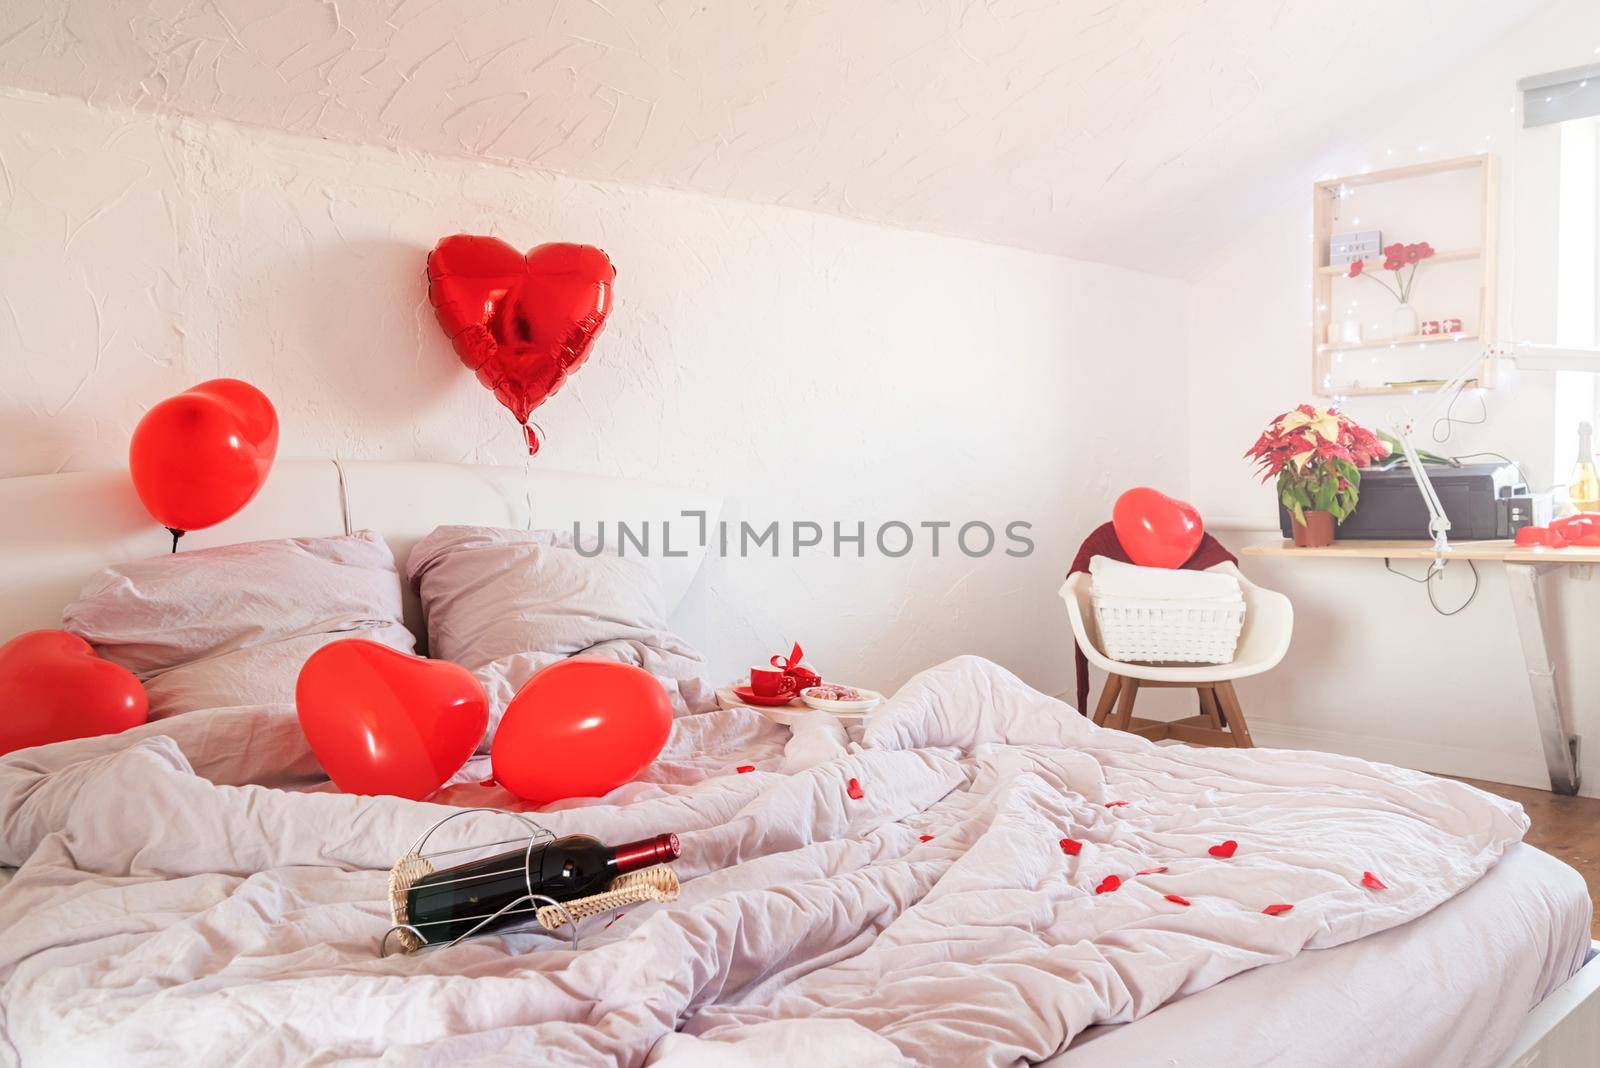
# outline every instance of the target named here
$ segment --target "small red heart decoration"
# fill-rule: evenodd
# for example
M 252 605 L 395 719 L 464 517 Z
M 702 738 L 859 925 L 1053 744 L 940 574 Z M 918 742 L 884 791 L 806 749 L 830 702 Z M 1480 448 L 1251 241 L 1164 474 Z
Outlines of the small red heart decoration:
M 736 772 L 741 774 L 750 773 L 756 770 L 754 765 L 741 765 L 736 768 Z
M 1290 904 L 1271 904 L 1262 910 L 1264 914 L 1271 916 L 1275 916 L 1287 913 L 1292 910 L 1294 906 Z
M 1108 808 L 1112 808 L 1125 806 L 1129 803 L 1124 800 L 1117 800 L 1105 803 L 1104 807 Z
M 924 843 L 933 840 L 934 836 L 925 834 L 919 836 L 919 841 Z
M 531 412 L 552 395 L 581 367 L 610 313 L 616 271 L 602 249 L 571 243 L 545 243 L 524 254 L 497 238 L 458 234 L 441 240 L 428 257 L 429 300 L 461 360 L 522 424 L 530 455 L 537 451 L 538 441 L 527 424 Z
M 337 786 L 347 794 L 390 794 L 419 801 L 434 792 L 470 759 L 488 725 L 488 703 L 483 689 L 471 673 L 451 662 L 419 658 L 364 639 L 345 639 L 322 647 L 308 658 L 297 679 L 296 698 L 299 721 L 314 754 Z
M 1364 887 L 1374 890 L 1384 890 L 1388 887 L 1373 873 L 1368 871 L 1363 873 L 1361 882 Z
M 1082 842 L 1071 838 L 1064 838 L 1060 840 L 1059 845 L 1064 854 L 1072 856 L 1078 856 L 1081 852 L 1082 846 Z
M 1095 894 L 1100 895 L 1118 890 L 1122 884 L 1120 877 L 1113 875 L 1108 875 L 1095 889 Z
M 147 697 L 138 679 L 127 670 L 98 656 L 85 640 L 63 630 L 37 630 L 20 635 L 0 646 L 0 756 L 20 749 L 71 739 L 119 732 L 146 722 L 148 713 Z
M 1146 869 L 1136 872 L 1137 876 L 1145 876 L 1164 873 L 1169 870 L 1167 866 L 1159 866 Z
M 1234 840 L 1227 840 L 1217 845 L 1213 846 L 1208 849 L 1209 854 L 1215 857 L 1226 859 L 1233 857 L 1238 847 L 1238 843 Z
M 1137 487 L 1122 494 L 1114 504 L 1112 522 L 1118 541 L 1133 563 L 1144 566 L 1174 569 L 1180 567 L 1194 554 L 1204 536 L 1203 522 L 1197 510 L 1190 504 L 1177 500 L 1149 487 Z
M 852 778 L 848 781 L 847 788 L 848 797 L 858 800 L 863 799 L 864 795 L 861 785 L 856 778 Z
M 1187 899 L 1181 896 L 1174 894 L 1165 895 L 1165 900 L 1183 906 L 1190 906 L 1191 902 Z

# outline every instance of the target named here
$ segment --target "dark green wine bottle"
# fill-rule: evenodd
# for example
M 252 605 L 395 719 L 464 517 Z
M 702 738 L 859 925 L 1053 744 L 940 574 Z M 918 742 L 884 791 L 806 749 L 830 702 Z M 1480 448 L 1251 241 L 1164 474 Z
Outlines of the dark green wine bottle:
M 419 879 L 407 890 L 407 922 L 421 933 L 427 944 L 447 943 L 468 933 L 482 934 L 529 922 L 537 909 L 549 902 L 528 899 L 531 894 L 563 902 L 605 891 L 617 876 L 674 859 L 681 854 L 676 834 L 664 834 L 612 848 L 587 835 L 570 835 L 532 848 L 520 848 L 477 861 L 440 870 Z

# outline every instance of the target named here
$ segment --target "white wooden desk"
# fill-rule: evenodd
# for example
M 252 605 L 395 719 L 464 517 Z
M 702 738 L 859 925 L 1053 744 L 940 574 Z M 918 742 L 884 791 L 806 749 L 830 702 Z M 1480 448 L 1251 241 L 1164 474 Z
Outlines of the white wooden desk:
M 1538 578 L 1558 567 L 1589 567 L 1600 562 L 1600 548 L 1519 548 L 1508 540 L 1452 542 L 1445 560 L 1497 561 L 1505 564 L 1514 615 L 1528 673 L 1539 731 L 1553 792 L 1574 795 L 1580 786 L 1578 758 L 1579 744 L 1559 691 L 1554 664 L 1547 644 Z M 1308 549 L 1294 547 L 1288 540 L 1244 547 L 1241 554 L 1251 556 L 1403 560 L 1432 560 L 1435 554 L 1430 541 L 1339 541 L 1328 547 Z

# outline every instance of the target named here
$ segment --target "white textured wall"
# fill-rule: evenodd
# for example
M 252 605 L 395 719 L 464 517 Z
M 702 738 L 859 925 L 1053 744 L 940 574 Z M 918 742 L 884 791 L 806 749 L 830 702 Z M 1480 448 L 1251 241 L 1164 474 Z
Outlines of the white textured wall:
M 1184 492 L 1183 285 L 1119 270 L 772 207 L 566 179 L 533 172 L 12 93 L 0 97 L 0 475 L 122 466 L 129 432 L 150 403 L 205 378 L 234 374 L 273 396 L 283 422 L 281 456 L 521 463 L 517 426 L 456 360 L 426 304 L 421 268 L 427 248 L 449 232 L 494 233 L 522 247 L 550 239 L 597 243 L 619 266 L 616 309 L 587 366 L 535 416 L 548 434 L 537 464 L 710 488 L 728 495 L 731 512 L 757 520 L 1031 520 L 1039 549 L 1029 560 L 915 552 L 901 560 L 798 558 L 713 561 L 707 579 L 708 646 L 717 664 L 730 671 L 799 637 L 831 673 L 867 685 L 893 685 L 918 668 L 962 651 L 989 654 L 1051 692 L 1069 689 L 1068 629 L 1055 590 L 1073 548 L 1123 486 L 1144 480 Z
M 1261 214 L 1195 278 L 1190 326 L 1190 461 L 1194 500 L 1208 516 L 1259 521 L 1257 530 L 1228 533 L 1223 540 L 1234 548 L 1276 537 L 1273 489 L 1255 482 L 1240 454 L 1274 415 L 1309 398 L 1311 184 L 1320 178 L 1490 150 L 1502 159 L 1500 318 L 1504 336 L 1552 338 L 1549 275 L 1555 256 L 1547 210 L 1555 193 L 1547 143 L 1520 130 L 1512 110 L 1516 78 L 1593 61 L 1595 45 L 1593 6 L 1588 0 L 1562 0 L 1491 50 L 1464 63 L 1400 107 L 1331 130 L 1293 183 L 1275 183 L 1261 191 Z M 1295 641 L 1281 669 L 1239 687 L 1260 742 L 1336 750 L 1434 771 L 1547 786 L 1524 666 L 1501 566 L 1479 565 L 1482 585 L 1472 606 L 1450 619 L 1434 614 L 1421 587 L 1386 573 L 1380 561 L 1244 560 L 1257 580 L 1291 594 L 1297 611 Z M 1560 574 L 1547 580 L 1553 646 L 1562 663 L 1560 675 L 1579 733 L 1587 735 L 1585 792 L 1600 794 L 1600 674 L 1592 651 L 1600 641 L 1600 584 Z M 1487 393 L 1488 423 L 1455 428 L 1446 445 L 1420 444 L 1450 455 L 1489 449 L 1515 456 L 1541 486 L 1567 474 L 1552 470 L 1552 375 L 1526 374 L 1515 388 Z M 1357 397 L 1345 407 L 1367 426 L 1385 426 L 1401 406 L 1397 398 Z M 1459 604 L 1471 586 L 1468 567 L 1452 563 L 1438 598 L 1448 608 Z M 1402 355 L 1418 373 L 1449 375 L 1466 356 L 1444 359 Z M 1476 402 L 1463 399 L 1456 415 L 1472 420 L 1480 415 Z M 1363 309 L 1380 295 L 1374 286 L 1361 299 Z M 1576 449 L 1575 427 L 1561 427 L 1571 444 Z

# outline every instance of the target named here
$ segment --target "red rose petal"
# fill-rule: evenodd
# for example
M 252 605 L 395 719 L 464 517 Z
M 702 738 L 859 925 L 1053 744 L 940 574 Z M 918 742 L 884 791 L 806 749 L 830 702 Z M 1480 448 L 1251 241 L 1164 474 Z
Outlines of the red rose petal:
M 847 793 L 850 798 L 858 800 L 864 798 L 864 793 L 858 779 L 852 778 L 848 780 L 847 789 Z
M 1166 865 L 1146 869 L 1136 872 L 1136 875 L 1143 876 L 1164 873 L 1169 870 Z
M 1165 895 L 1165 900 L 1183 906 L 1190 906 L 1191 902 L 1187 899 L 1181 896 L 1174 894 Z
M 1232 857 L 1236 852 L 1238 845 L 1237 841 L 1229 839 L 1208 849 L 1209 854 L 1215 857 L 1226 859 Z
M 1271 916 L 1277 916 L 1288 912 L 1292 910 L 1294 906 L 1290 904 L 1284 904 L 1280 903 L 1270 905 L 1262 910 L 1264 914 Z
M 1070 838 L 1064 838 L 1060 840 L 1059 845 L 1063 853 L 1071 856 L 1075 856 L 1080 854 L 1083 842 Z
M 1383 890 L 1388 888 L 1374 873 L 1368 871 L 1363 873 L 1361 882 L 1364 887 L 1374 890 Z
M 737 772 L 741 774 L 752 772 L 756 770 L 754 765 L 741 765 L 736 768 Z
M 1124 800 L 1115 800 L 1117 801 L 1106 802 L 1104 807 L 1108 808 L 1112 808 L 1124 806 L 1128 804 L 1128 802 Z
M 933 840 L 934 836 L 925 834 L 919 836 L 919 841 L 924 843 Z
M 1097 895 L 1115 891 L 1123 884 L 1119 876 L 1113 875 L 1109 875 L 1094 889 Z

